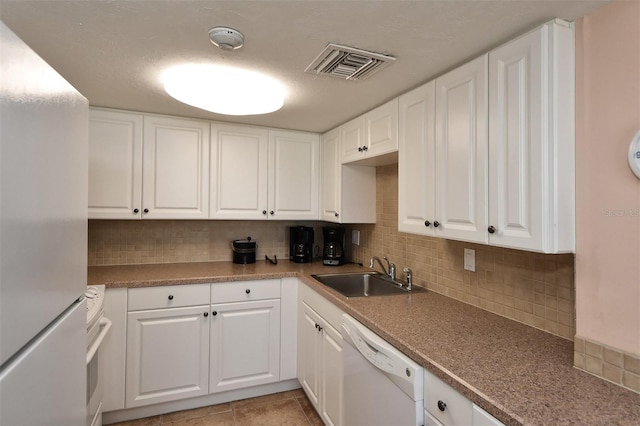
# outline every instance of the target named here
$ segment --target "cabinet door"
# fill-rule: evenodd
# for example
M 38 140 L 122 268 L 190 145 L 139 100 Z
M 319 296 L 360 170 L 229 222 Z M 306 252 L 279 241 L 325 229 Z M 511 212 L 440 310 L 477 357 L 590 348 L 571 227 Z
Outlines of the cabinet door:
M 212 305 L 211 336 L 211 348 L 210 393 L 242 388 L 279 381 L 280 357 L 280 300 L 266 300 Z
M 440 222 L 435 235 L 452 239 L 483 243 L 488 241 L 487 224 L 488 220 L 487 203 L 488 198 L 487 153 L 487 56 L 486 54 L 436 79 L 436 221 Z
M 323 135 L 321 145 L 322 154 L 321 175 L 321 215 L 320 219 L 324 221 L 340 223 L 341 174 L 340 151 L 340 129 L 338 128 Z
M 319 216 L 319 178 L 320 174 L 319 165 L 319 138 L 318 134 L 288 131 L 269 131 L 269 187 L 268 191 L 269 203 L 269 218 L 280 220 L 317 220 Z
M 320 411 L 319 403 L 320 401 L 320 379 L 321 357 L 320 347 L 321 343 L 320 333 L 318 329 L 319 325 L 322 321 L 318 314 L 309 307 L 306 303 L 302 302 L 300 311 L 298 333 L 298 379 L 306 393 L 309 399 L 317 410 Z
M 143 218 L 154 219 L 208 219 L 209 171 L 209 123 L 205 121 L 188 120 L 156 116 L 144 116 L 143 205 Z
M 398 151 L 398 98 L 396 98 L 366 113 L 364 117 L 365 124 L 365 154 L 367 157 L 376 156 Z
M 127 337 L 126 406 L 130 408 L 208 394 L 209 364 L 209 305 L 201 306 L 129 312 L 128 316 Z
M 365 144 L 365 139 L 364 116 L 360 116 L 344 124 L 340 127 L 341 137 L 341 162 L 343 164 L 362 159 L 364 155 L 362 149 Z
M 132 219 L 141 217 L 142 161 L 143 115 L 122 112 L 91 109 L 89 125 L 89 219 Z
M 424 235 L 433 235 L 435 229 L 433 225 L 435 218 L 435 152 L 434 135 L 435 113 L 435 98 L 434 94 L 435 82 L 432 81 L 400 97 L 399 102 L 399 122 L 398 200 L 399 204 L 398 215 L 398 231 Z
M 215 219 L 267 219 L 268 155 L 268 130 L 245 126 L 225 125 L 214 123 L 211 127 L 210 218 Z
M 343 377 L 343 356 L 342 352 L 343 342 L 342 336 L 329 324 L 322 322 L 321 327 L 321 385 L 322 391 L 320 414 L 326 425 L 342 425 Z
M 491 51 L 489 55 L 489 109 L 490 113 L 489 144 L 490 189 L 489 224 L 495 227 L 495 233 L 489 235 L 489 244 L 532 250 L 543 250 L 543 217 L 551 208 L 546 202 L 543 186 L 548 173 L 544 173 L 547 138 L 544 132 L 548 120 L 546 114 L 548 101 L 542 79 L 545 66 L 542 59 L 542 51 L 547 35 L 547 26 L 535 31 Z

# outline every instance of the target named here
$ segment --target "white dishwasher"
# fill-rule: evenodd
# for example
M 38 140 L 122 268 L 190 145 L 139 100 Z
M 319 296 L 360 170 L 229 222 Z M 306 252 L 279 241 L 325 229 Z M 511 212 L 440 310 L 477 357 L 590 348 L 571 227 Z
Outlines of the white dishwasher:
M 423 368 L 417 364 L 349 315 L 344 314 L 342 322 L 343 336 L 345 343 L 343 351 L 344 385 L 344 404 L 343 423 L 347 426 L 406 426 L 418 426 L 423 424 Z

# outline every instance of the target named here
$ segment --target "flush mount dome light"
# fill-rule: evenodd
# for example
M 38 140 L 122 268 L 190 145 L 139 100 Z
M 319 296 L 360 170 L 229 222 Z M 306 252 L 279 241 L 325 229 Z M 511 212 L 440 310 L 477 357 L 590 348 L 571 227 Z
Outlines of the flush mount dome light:
M 238 68 L 208 64 L 186 64 L 173 67 L 164 72 L 162 76 L 165 91 L 171 96 L 179 101 L 195 107 L 219 114 L 232 115 L 253 115 L 269 113 L 280 109 L 283 105 L 286 91 L 283 85 L 274 79 L 260 73 Z

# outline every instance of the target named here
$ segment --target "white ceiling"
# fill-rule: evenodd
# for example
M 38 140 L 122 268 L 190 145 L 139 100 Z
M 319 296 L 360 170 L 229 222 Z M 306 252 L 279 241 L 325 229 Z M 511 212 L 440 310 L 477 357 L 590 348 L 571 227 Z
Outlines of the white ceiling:
M 55 68 L 90 101 L 90 105 L 285 128 L 324 132 L 554 17 L 572 21 L 610 2 L 606 0 L 420 0 L 406 1 L 332 0 L 262 1 L 122 0 L 0 0 L 0 19 Z M 283 81 L 290 91 L 284 107 L 275 113 L 254 116 L 236 117 L 214 114 L 182 104 L 164 93 L 158 77 L 166 67 L 189 61 L 234 65 L 262 71 Z M 396 62 L 363 81 L 348 81 L 304 73 L 305 68 L 330 41 L 395 56 Z M 214 47 L 208 39 L 208 30 L 215 26 L 227 26 L 240 30 L 245 36 L 245 46 L 238 51 L 226 52 Z

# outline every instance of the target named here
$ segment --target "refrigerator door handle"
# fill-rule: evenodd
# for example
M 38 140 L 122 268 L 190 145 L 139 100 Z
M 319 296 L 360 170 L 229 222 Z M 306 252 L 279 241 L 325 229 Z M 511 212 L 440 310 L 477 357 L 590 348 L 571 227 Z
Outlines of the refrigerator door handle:
M 102 317 L 99 324 L 101 329 L 100 333 L 95 340 L 87 352 L 86 361 L 87 366 L 91 361 L 99 348 L 102 342 L 108 333 L 112 325 L 112 321 L 110 319 Z

